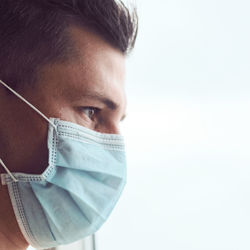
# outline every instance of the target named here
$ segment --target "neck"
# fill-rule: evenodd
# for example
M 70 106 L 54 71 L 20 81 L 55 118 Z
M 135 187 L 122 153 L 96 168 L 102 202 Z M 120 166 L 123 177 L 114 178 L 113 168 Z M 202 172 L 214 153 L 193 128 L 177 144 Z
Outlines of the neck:
M 0 199 L 1 203 L 0 210 L 0 247 L 1 250 L 23 250 L 27 249 L 28 245 L 28 244 L 24 238 L 20 230 L 14 214 L 14 213 L 8 193 L 7 186 L 1 186 L 1 183 L 0 185 Z

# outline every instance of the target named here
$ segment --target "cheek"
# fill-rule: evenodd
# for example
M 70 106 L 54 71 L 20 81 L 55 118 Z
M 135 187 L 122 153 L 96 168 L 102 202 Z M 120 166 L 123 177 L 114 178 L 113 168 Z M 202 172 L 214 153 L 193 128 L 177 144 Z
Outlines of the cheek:
M 1 155 L 0 153 L 0 158 L 3 157 L 5 157 L 5 155 L 4 155 L 7 148 L 8 148 L 8 144 L 7 141 L 8 143 L 7 133 L 5 133 L 2 131 L 0 131 L 0 149 Z M 1 173 L 1 168 L 0 171 Z
M 29 117 L 25 119 L 19 120 L 18 125 L 9 123 L 10 127 L 9 128 L 8 137 L 5 138 L 7 141 L 5 145 L 6 159 L 6 164 L 12 172 L 20 172 L 34 174 L 39 174 L 43 172 L 47 166 L 48 159 L 47 140 L 48 123 L 41 119 L 35 113 L 33 117 Z

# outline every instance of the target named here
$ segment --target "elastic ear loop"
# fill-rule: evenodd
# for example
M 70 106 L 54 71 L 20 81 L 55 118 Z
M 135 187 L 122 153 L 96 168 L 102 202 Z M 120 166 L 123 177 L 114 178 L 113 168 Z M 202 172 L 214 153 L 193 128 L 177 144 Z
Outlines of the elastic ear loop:
M 3 167 L 13 180 L 14 182 L 18 182 L 18 181 L 8 169 L 0 157 L 0 163 Z
M 24 98 L 19 94 L 11 88 L 1 80 L 0 79 L 0 83 L 9 90 L 20 99 L 28 105 L 34 110 L 47 121 L 56 129 L 56 127 L 45 115 L 34 106 L 30 103 Z
M 20 99 L 34 110 L 48 122 L 53 126 L 56 131 L 57 131 L 57 129 L 56 125 L 49 120 L 45 115 L 34 106 L 30 103 L 24 98 L 19 94 L 11 88 L 1 80 L 0 79 L 0 83 L 15 95 Z M 13 180 L 15 182 L 17 182 L 18 181 L 8 169 L 4 163 L 1 159 L 0 157 L 0 163 Z

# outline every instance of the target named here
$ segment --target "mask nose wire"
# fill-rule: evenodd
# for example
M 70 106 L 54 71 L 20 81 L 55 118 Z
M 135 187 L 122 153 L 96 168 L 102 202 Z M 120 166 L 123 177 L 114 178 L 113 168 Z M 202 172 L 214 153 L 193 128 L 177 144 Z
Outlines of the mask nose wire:
M 0 83 L 15 95 L 25 103 L 29 106 L 41 116 L 54 127 L 55 130 L 57 130 L 57 129 L 56 125 L 52 122 L 40 111 L 34 106 L 30 103 L 24 98 L 14 90 L 11 88 L 5 83 L 1 80 L 0 79 Z M 13 181 L 17 182 L 18 181 L 8 169 L 0 157 L 0 163 L 3 167 L 13 180 Z

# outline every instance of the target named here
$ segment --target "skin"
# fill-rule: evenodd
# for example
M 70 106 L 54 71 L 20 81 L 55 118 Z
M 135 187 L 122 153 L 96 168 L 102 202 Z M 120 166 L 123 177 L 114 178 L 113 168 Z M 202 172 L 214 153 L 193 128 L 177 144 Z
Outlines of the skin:
M 63 64 L 58 63 L 41 68 L 37 84 L 18 89 L 18 93 L 20 94 L 48 117 L 55 117 L 67 121 L 73 122 L 99 132 L 117 134 L 119 133 L 119 123 L 125 117 L 126 101 L 124 88 L 125 68 L 125 55 L 118 50 L 114 48 L 98 36 L 86 30 L 75 27 L 71 27 L 70 31 L 79 55 L 78 58 Z M 46 169 L 48 160 L 47 140 L 48 122 L 45 120 L 26 104 L 13 95 L 0 84 L 0 157 L 11 172 L 18 172 L 34 174 L 40 174 Z M 28 248 L 28 244 L 21 233 L 14 214 L 6 186 L 0 186 L 0 250 L 8 249 L 19 250 Z M 5 173 L 5 171 L 0 165 L 0 173 Z

